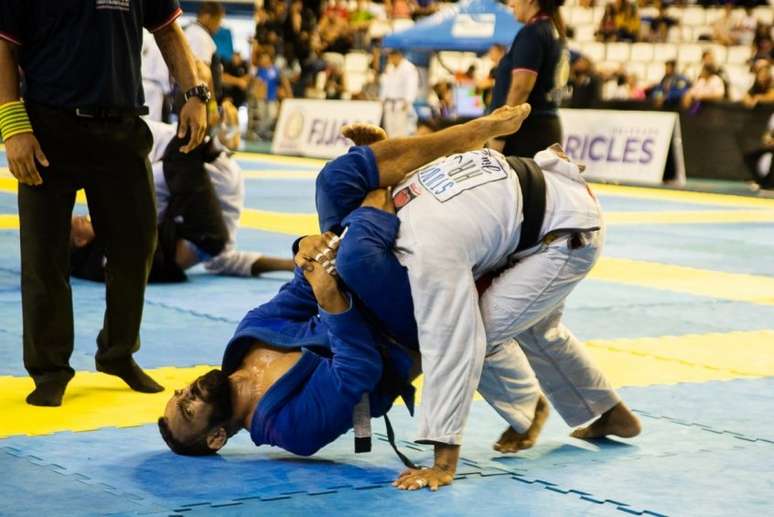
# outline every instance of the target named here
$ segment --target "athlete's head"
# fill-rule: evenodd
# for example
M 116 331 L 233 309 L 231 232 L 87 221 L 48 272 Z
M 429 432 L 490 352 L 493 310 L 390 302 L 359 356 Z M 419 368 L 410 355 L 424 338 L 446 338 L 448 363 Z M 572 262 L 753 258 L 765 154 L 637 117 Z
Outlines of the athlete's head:
M 77 248 L 81 248 L 91 243 L 96 237 L 93 226 L 88 216 L 73 216 L 71 222 L 70 242 L 72 247 Z
M 233 410 L 230 379 L 222 371 L 214 369 L 198 378 L 183 390 L 176 390 L 166 406 L 163 417 L 159 418 L 158 424 L 162 436 L 171 450 L 178 454 L 195 456 L 213 454 L 226 444 L 227 439 L 238 431 L 238 427 L 232 422 Z

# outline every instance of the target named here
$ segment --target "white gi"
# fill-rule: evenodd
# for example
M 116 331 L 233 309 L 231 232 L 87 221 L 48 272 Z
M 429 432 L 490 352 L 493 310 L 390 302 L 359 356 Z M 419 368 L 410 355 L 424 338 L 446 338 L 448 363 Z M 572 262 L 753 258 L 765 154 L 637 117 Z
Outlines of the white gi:
M 161 52 L 151 33 L 146 30 L 143 33 L 143 39 L 141 69 L 142 80 L 146 105 L 149 109 L 149 113 L 146 118 L 156 121 L 162 121 L 164 98 L 171 90 L 170 74 Z
M 498 276 L 479 301 L 473 279 L 506 266 L 519 242 L 523 217 L 521 188 L 515 173 L 500 154 L 486 149 L 443 158 L 420 169 L 395 188 L 395 199 L 407 197 L 403 189 L 410 189 L 412 200 L 397 212 L 402 224 L 396 244 L 396 256 L 408 270 L 418 329 L 424 381 L 417 441 L 459 444 L 476 388 L 516 431 L 524 432 L 530 425 L 541 386 L 557 410 L 570 425 L 582 423 L 613 407 L 620 400 L 600 371 L 593 365 L 577 339 L 560 322 L 564 300 L 576 284 L 587 274 L 600 254 L 604 231 L 592 231 L 603 225 L 600 207 L 581 177 L 576 165 L 561 159 L 547 149 L 534 158 L 546 174 L 546 211 L 541 233 L 542 244 L 519 255 L 527 255 Z M 569 236 L 562 229 L 584 230 L 578 249 L 570 249 Z
M 241 167 L 223 151 L 214 162 L 203 164 L 208 173 L 222 210 L 225 225 L 228 232 L 228 240 L 222 252 L 214 257 L 209 257 L 190 243 L 195 252 L 202 260 L 207 271 L 213 274 L 250 277 L 253 263 L 261 257 L 261 253 L 236 250 L 236 238 L 241 212 L 244 206 L 245 186 Z M 160 219 L 167 206 L 170 193 L 164 176 L 162 158 L 165 150 L 175 134 L 176 128 L 171 125 L 158 122 L 146 121 L 151 129 L 154 142 L 149 158 L 152 165 L 157 203 L 157 214 Z
M 206 28 L 197 22 L 193 22 L 185 28 L 184 32 L 194 57 L 208 66 L 212 64 L 212 58 L 217 49 L 216 43 Z
M 384 129 L 390 137 L 408 136 L 416 132 L 417 117 L 413 104 L 418 96 L 419 76 L 417 69 L 409 60 L 402 58 L 397 66 L 388 64 L 380 80 L 380 99 L 384 105 Z

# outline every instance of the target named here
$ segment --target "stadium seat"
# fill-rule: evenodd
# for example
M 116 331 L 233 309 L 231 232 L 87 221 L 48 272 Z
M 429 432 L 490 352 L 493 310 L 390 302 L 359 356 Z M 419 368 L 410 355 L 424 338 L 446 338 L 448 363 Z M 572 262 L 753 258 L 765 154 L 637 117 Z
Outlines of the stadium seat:
M 631 47 L 631 52 L 630 59 L 633 61 L 646 63 L 652 61 L 654 57 L 654 49 L 653 44 L 647 43 L 634 43 Z
M 724 45 L 716 44 L 712 44 L 708 45 L 703 45 L 704 50 L 711 50 L 714 55 L 716 63 L 721 64 L 725 63 L 727 59 L 728 50 Z
M 670 43 L 680 43 L 682 40 L 682 28 L 678 26 L 673 26 L 669 28 L 667 36 L 667 41 Z
M 677 58 L 677 46 L 673 44 L 669 43 L 663 43 L 659 44 L 653 44 L 654 52 L 654 60 L 662 63 L 668 60 Z
M 688 26 L 697 26 L 704 25 L 706 19 L 705 12 L 704 8 L 700 7 L 687 7 L 682 10 L 681 23 Z
M 392 26 L 389 20 L 381 19 L 376 19 L 371 22 L 368 30 L 369 36 L 373 39 L 379 39 L 392 32 Z
M 728 50 L 726 62 L 730 64 L 744 64 L 750 59 L 752 55 L 752 51 L 751 47 L 742 45 L 728 47 Z
M 703 49 L 701 45 L 690 43 L 684 43 L 678 47 L 678 56 L 677 58 L 679 62 L 685 65 L 692 64 L 700 62 Z
M 626 64 L 626 70 L 628 74 L 637 76 L 638 84 L 643 84 L 648 82 L 646 80 L 647 76 L 647 65 L 644 63 L 630 62 Z
M 601 61 L 605 59 L 605 44 L 598 42 L 586 42 L 581 45 L 581 53 L 585 56 L 589 58 L 593 62 L 597 62 Z
M 713 30 L 710 25 L 704 25 L 698 26 L 693 28 L 693 41 L 700 41 L 700 38 L 703 36 L 710 38 L 712 37 Z
M 593 10 L 589 8 L 577 6 L 567 10 L 570 14 L 571 24 L 574 25 L 588 24 L 593 23 Z
M 350 52 L 344 56 L 344 69 L 347 71 L 360 72 L 364 72 L 368 70 L 370 61 L 370 55 L 364 52 Z
M 606 46 L 606 59 L 609 61 L 621 62 L 625 62 L 629 60 L 630 56 L 631 44 L 629 43 L 622 43 L 608 43 Z
M 342 70 L 344 69 L 345 59 L 344 55 L 340 53 L 332 52 L 325 52 L 322 56 L 324 61 L 328 64 L 336 67 Z
M 771 5 L 767 6 L 763 6 L 757 7 L 753 11 L 756 18 L 761 22 L 765 24 L 770 24 L 774 23 L 774 7 Z
M 753 82 L 754 78 L 748 67 L 745 65 L 727 65 L 725 69 L 727 73 L 730 87 L 730 100 L 735 101 L 740 100 L 744 94 L 748 91 Z
M 598 6 L 593 8 L 593 11 L 592 20 L 595 25 L 598 26 L 602 19 L 604 15 L 604 6 Z
M 656 83 L 660 81 L 664 75 L 664 68 L 663 64 L 659 63 L 652 63 L 647 66 L 647 70 L 645 76 L 645 83 L 650 84 Z
M 719 8 L 707 8 L 705 14 L 705 23 L 710 25 L 723 16 L 723 9 Z
M 575 26 L 575 39 L 580 42 L 593 42 L 595 38 L 596 26 L 593 24 L 584 24 Z
M 680 42 L 686 43 L 689 42 L 694 42 L 698 40 L 694 35 L 694 27 L 688 26 L 680 26 Z
M 392 23 L 392 31 L 397 32 L 413 27 L 415 22 L 410 19 L 395 19 Z

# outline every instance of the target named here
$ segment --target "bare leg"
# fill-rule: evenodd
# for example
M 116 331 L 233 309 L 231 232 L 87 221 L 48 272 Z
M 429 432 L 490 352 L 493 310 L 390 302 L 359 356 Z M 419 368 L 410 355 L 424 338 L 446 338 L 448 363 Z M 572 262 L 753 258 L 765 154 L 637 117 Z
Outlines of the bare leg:
M 531 448 L 535 443 L 549 414 L 549 408 L 546 399 L 541 395 L 537 403 L 535 410 L 535 414 L 531 425 L 525 433 L 518 433 L 511 426 L 507 429 L 493 447 L 497 451 L 503 453 L 512 453 Z
M 295 268 L 295 262 L 291 259 L 286 259 L 275 257 L 271 257 L 265 256 L 258 259 L 252 264 L 251 271 L 252 276 L 258 276 L 263 273 L 275 271 L 293 271 Z
M 502 106 L 489 115 L 427 135 L 382 140 L 370 145 L 378 165 L 381 187 L 394 186 L 401 182 L 407 174 L 440 157 L 480 148 L 491 138 L 512 134 L 517 131 L 530 112 L 531 107 L 527 103 L 516 106 Z
M 579 428 L 571 433 L 572 437 L 583 439 L 588 439 L 601 438 L 609 435 L 618 436 L 624 438 L 631 438 L 637 436 L 641 431 L 641 426 L 639 420 L 623 402 L 621 402 L 603 414 L 588 426 Z

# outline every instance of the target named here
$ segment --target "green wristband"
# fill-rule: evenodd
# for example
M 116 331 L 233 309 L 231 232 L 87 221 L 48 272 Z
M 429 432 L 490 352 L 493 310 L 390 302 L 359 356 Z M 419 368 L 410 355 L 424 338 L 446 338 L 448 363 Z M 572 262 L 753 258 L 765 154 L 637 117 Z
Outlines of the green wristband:
M 23 133 L 29 133 L 33 132 L 32 126 L 22 101 L 13 101 L 0 105 L 0 134 L 4 142 L 16 135 Z

